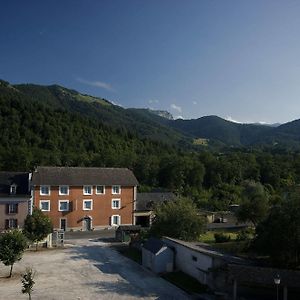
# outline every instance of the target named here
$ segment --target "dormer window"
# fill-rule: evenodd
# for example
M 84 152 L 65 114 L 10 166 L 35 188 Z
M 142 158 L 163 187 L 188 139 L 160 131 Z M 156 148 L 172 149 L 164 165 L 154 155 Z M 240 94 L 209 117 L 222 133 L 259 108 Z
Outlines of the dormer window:
M 10 193 L 11 195 L 15 195 L 16 194 L 17 186 L 18 185 L 12 184 L 10 187 Z

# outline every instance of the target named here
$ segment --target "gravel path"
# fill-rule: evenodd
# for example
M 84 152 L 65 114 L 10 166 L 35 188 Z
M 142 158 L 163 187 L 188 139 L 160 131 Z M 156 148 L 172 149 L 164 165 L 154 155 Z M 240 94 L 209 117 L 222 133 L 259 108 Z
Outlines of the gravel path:
M 110 299 L 114 300 L 123 299 L 190 299 L 184 292 L 157 276 L 146 270 L 128 258 L 124 257 L 104 243 L 99 241 L 94 242 L 86 240 L 72 240 L 69 248 L 34 252 L 26 252 L 22 260 L 15 265 L 14 270 L 14 275 L 12 279 L 3 278 L 9 272 L 9 268 L 1 264 L 0 269 L 0 299 L 29 299 L 21 293 L 21 284 L 20 275 L 28 266 L 36 270 L 36 274 L 35 279 L 36 283 L 32 297 L 32 300 L 39 299 L 67 300 L 100 299 Z

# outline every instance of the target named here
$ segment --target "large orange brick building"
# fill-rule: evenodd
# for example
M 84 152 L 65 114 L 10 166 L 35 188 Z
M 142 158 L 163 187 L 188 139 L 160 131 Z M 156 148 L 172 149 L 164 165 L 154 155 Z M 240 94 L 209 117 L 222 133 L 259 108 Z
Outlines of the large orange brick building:
M 130 225 L 134 224 L 134 209 L 136 197 L 136 190 L 138 183 L 134 175 L 129 169 L 123 168 L 92 168 L 70 167 L 37 167 L 32 176 L 33 203 L 52 219 L 54 229 L 71 230 L 88 230 L 106 228 L 111 226 L 126 225 Z

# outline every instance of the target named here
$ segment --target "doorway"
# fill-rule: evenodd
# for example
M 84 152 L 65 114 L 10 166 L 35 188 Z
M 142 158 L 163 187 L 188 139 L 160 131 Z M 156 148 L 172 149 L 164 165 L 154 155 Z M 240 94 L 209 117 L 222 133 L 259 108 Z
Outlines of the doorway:
M 67 227 L 67 220 L 65 219 L 60 219 L 60 229 L 64 231 L 66 231 Z
M 83 218 L 83 231 L 91 231 L 92 229 L 92 221 L 91 217 L 87 216 Z

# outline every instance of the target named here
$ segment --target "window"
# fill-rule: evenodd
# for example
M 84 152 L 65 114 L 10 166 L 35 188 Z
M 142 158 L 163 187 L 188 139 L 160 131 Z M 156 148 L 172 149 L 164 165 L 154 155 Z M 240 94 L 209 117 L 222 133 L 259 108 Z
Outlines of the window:
M 10 186 L 10 194 L 15 195 L 13 194 L 17 194 L 16 193 L 17 186 L 14 184 Z
M 14 214 L 18 213 L 18 204 L 14 203 L 15 204 L 8 204 L 8 214 Z
M 121 224 L 121 217 L 118 215 L 112 215 L 111 220 L 111 225 L 113 226 L 117 226 Z
M 13 228 L 17 228 L 18 226 L 18 220 L 16 219 L 6 219 L 5 222 L 5 228 L 8 229 Z
M 59 211 L 69 211 L 69 200 L 59 200 Z
M 112 209 L 120 209 L 121 205 L 121 200 L 119 199 L 112 199 Z
M 41 187 L 40 185 L 40 195 L 50 195 L 50 186 L 46 185 L 42 185 Z
M 69 186 L 65 185 L 61 185 L 63 186 L 59 186 L 59 195 L 69 195 Z
M 84 185 L 86 186 L 83 186 L 83 194 L 86 195 L 92 195 L 92 186 L 88 185 Z
M 93 208 L 93 201 L 91 200 L 83 200 L 83 210 L 92 210 Z
M 114 185 L 116 186 L 112 186 L 112 194 L 120 194 L 121 192 L 121 187 L 118 185 Z
M 97 185 L 96 188 L 96 194 L 105 194 L 105 186 L 101 185 Z
M 50 211 L 50 200 L 40 200 L 40 206 L 39 206 L 42 212 L 43 211 Z
M 192 260 L 196 262 L 197 262 L 197 257 L 192 255 Z

